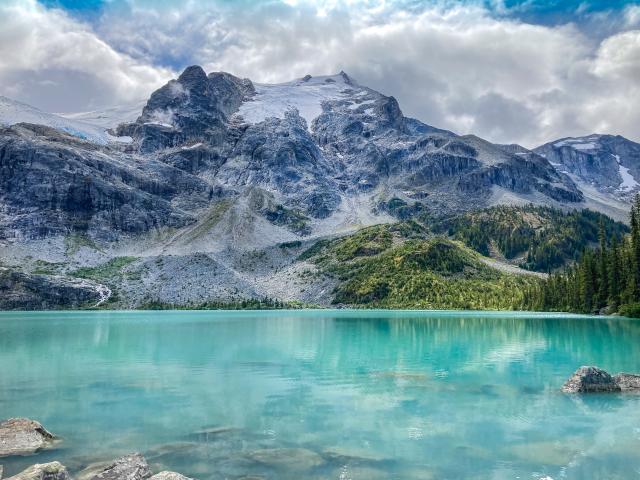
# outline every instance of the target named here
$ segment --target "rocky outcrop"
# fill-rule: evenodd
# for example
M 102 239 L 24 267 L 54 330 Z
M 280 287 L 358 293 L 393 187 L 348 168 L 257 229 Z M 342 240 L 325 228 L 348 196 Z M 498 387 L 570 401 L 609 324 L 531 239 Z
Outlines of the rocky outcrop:
M 70 480 L 70 477 L 65 466 L 55 460 L 54 462 L 42 464 L 36 464 L 30 467 L 14 476 L 10 477 L 4 480 Z
M 620 136 L 594 134 L 584 137 L 569 138 L 559 139 L 536 148 L 534 151 L 545 158 L 560 170 L 573 174 L 582 181 L 593 186 L 602 192 L 622 196 L 630 194 L 638 188 L 635 178 L 640 180 L 640 145 Z
M 29 455 L 34 453 L 51 445 L 55 441 L 55 436 L 46 430 L 39 422 L 25 418 L 13 418 L 0 422 L 0 457 L 19 455 Z
M 0 310 L 29 310 L 91 307 L 104 300 L 109 290 L 102 285 L 89 280 L 53 275 L 28 274 L 5 268 L 0 267 Z
M 604 370 L 594 366 L 582 366 L 568 379 L 562 387 L 562 391 L 566 393 L 587 393 L 610 392 L 640 391 L 640 375 L 627 374 L 623 373 L 613 376 Z
M 145 459 L 140 453 L 133 453 L 119 458 L 106 466 L 100 465 L 91 466 L 78 474 L 78 480 L 143 480 L 151 477 L 151 472 Z

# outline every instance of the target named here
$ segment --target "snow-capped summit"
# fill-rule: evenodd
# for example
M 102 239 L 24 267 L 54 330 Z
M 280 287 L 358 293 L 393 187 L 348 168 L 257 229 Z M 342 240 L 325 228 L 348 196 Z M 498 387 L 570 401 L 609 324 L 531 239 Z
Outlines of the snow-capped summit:
M 326 101 L 342 102 L 355 108 L 364 102 L 371 103 L 375 101 L 375 91 L 359 86 L 343 70 L 339 74 L 324 76 L 315 76 L 307 75 L 301 78 L 279 84 L 255 84 L 255 95 L 243 103 L 238 112 L 244 121 L 251 123 L 258 123 L 270 117 L 283 118 L 287 111 L 294 109 L 306 120 L 308 127 L 311 127 L 312 121 L 322 113 L 322 103 Z

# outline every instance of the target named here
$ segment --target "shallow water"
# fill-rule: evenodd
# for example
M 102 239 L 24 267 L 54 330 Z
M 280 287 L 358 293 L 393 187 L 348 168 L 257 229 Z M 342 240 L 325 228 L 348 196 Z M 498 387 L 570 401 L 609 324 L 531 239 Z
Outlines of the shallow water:
M 171 469 L 201 480 L 261 475 L 270 479 L 520 479 L 640 478 L 640 396 L 624 395 L 569 396 L 558 392 L 564 380 L 581 364 L 596 364 L 611 372 L 640 370 L 640 321 L 622 319 L 543 315 L 436 312 L 341 311 L 181 312 L 74 312 L 0 313 L 0 417 L 23 416 L 35 418 L 65 440 L 58 449 L 27 458 L 1 459 L 6 477 L 33 463 L 58 459 L 74 472 L 89 464 L 133 451 L 143 452 L 155 470 Z

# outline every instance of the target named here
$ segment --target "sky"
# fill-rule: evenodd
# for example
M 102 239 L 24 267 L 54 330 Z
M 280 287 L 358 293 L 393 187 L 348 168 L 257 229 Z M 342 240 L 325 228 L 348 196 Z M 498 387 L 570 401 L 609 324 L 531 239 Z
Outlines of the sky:
M 225 71 L 263 83 L 282 82 L 308 75 L 332 74 L 343 70 L 360 83 L 397 98 L 404 113 L 430 124 L 462 134 L 472 133 L 497 143 L 518 143 L 530 148 L 561 137 L 603 133 L 619 134 L 640 142 L 640 1 L 619 0 L 265 0 L 0 0 L 0 94 L 51 112 L 85 111 L 140 101 L 190 65 L 201 64 L 206 71 Z

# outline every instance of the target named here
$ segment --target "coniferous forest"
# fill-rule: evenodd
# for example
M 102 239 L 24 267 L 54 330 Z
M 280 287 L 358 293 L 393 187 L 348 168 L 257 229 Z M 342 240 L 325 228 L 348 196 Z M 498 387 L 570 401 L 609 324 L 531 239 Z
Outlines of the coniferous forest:
M 630 222 L 631 230 L 629 234 L 621 236 L 615 234 L 607 235 L 604 222 L 600 220 L 599 245 L 594 249 L 585 249 L 577 262 L 558 273 L 554 273 L 545 281 L 529 286 L 525 296 L 524 309 L 554 311 L 565 311 L 583 313 L 604 313 L 609 314 L 618 313 L 622 315 L 636 317 L 640 316 L 640 195 L 636 195 L 630 211 Z

